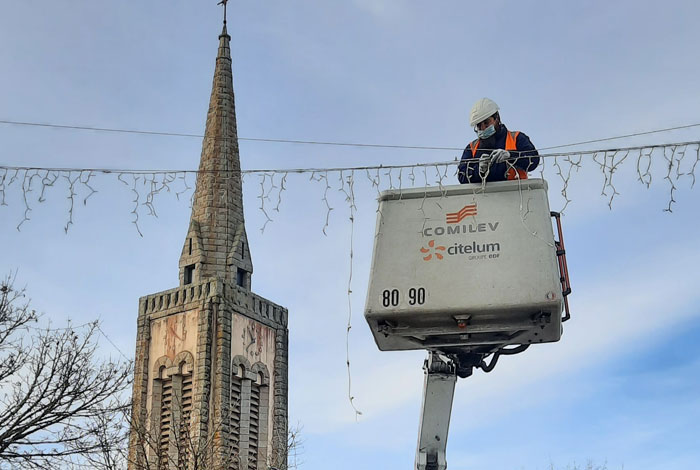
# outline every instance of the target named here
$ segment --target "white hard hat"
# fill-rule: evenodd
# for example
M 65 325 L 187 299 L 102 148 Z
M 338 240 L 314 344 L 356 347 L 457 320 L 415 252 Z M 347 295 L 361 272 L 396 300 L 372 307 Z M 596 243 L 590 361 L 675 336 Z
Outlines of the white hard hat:
M 470 124 L 473 128 L 479 123 L 483 121 L 498 112 L 499 108 L 497 104 L 493 101 L 487 98 L 482 98 L 475 103 L 471 109 L 470 116 Z

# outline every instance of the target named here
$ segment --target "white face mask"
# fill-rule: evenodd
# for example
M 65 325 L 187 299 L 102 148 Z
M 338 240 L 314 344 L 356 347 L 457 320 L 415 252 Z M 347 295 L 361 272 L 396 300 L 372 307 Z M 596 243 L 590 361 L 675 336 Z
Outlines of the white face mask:
M 478 138 L 483 140 L 488 138 L 494 135 L 496 131 L 494 125 L 489 126 L 483 130 L 478 130 L 477 133 Z

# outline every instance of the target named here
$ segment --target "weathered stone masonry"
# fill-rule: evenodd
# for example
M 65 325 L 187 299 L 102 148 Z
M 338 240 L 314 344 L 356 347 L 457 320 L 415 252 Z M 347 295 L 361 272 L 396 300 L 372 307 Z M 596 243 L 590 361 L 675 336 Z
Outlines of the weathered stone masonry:
M 179 263 L 180 287 L 140 298 L 139 305 L 130 443 L 130 469 L 158 468 L 167 470 L 193 468 L 195 460 L 200 459 L 199 467 L 215 469 L 267 469 L 270 463 L 285 469 L 288 425 L 288 313 L 286 309 L 251 292 L 252 263 L 244 225 L 242 194 L 229 40 L 225 25 L 221 34 L 191 218 Z

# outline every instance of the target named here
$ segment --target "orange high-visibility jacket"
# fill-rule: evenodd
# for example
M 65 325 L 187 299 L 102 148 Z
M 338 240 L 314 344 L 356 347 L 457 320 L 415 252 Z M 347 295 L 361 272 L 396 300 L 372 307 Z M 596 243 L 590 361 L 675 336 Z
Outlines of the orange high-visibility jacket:
M 492 166 L 486 181 L 497 181 L 519 179 L 526 179 L 528 172 L 533 170 L 539 165 L 539 158 L 536 150 L 527 135 L 519 131 L 509 132 L 502 123 L 495 136 L 495 148 L 501 148 L 511 152 L 512 159 L 510 163 L 503 162 Z M 478 159 L 485 153 L 489 153 L 494 149 L 483 149 L 481 140 L 476 139 L 467 146 L 463 153 L 458 172 L 458 178 L 461 183 L 477 183 L 482 181 L 478 171 Z

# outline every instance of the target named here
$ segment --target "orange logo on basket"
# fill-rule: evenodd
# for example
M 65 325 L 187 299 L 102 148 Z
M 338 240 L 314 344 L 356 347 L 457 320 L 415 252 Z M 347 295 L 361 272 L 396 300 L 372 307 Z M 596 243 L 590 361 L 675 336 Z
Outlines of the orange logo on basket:
M 436 259 L 441 260 L 445 257 L 437 251 L 444 251 L 447 249 L 443 246 L 435 246 L 435 241 L 431 239 L 428 243 L 429 248 L 424 247 L 420 248 L 421 253 L 428 255 L 423 257 L 423 261 L 429 261 L 433 258 L 433 254 L 435 255 Z M 434 254 L 430 252 L 434 250 Z
M 465 218 L 469 216 L 475 216 L 477 213 L 477 208 L 476 203 L 464 206 L 460 211 L 453 213 L 446 213 L 446 223 L 450 224 L 459 223 Z

